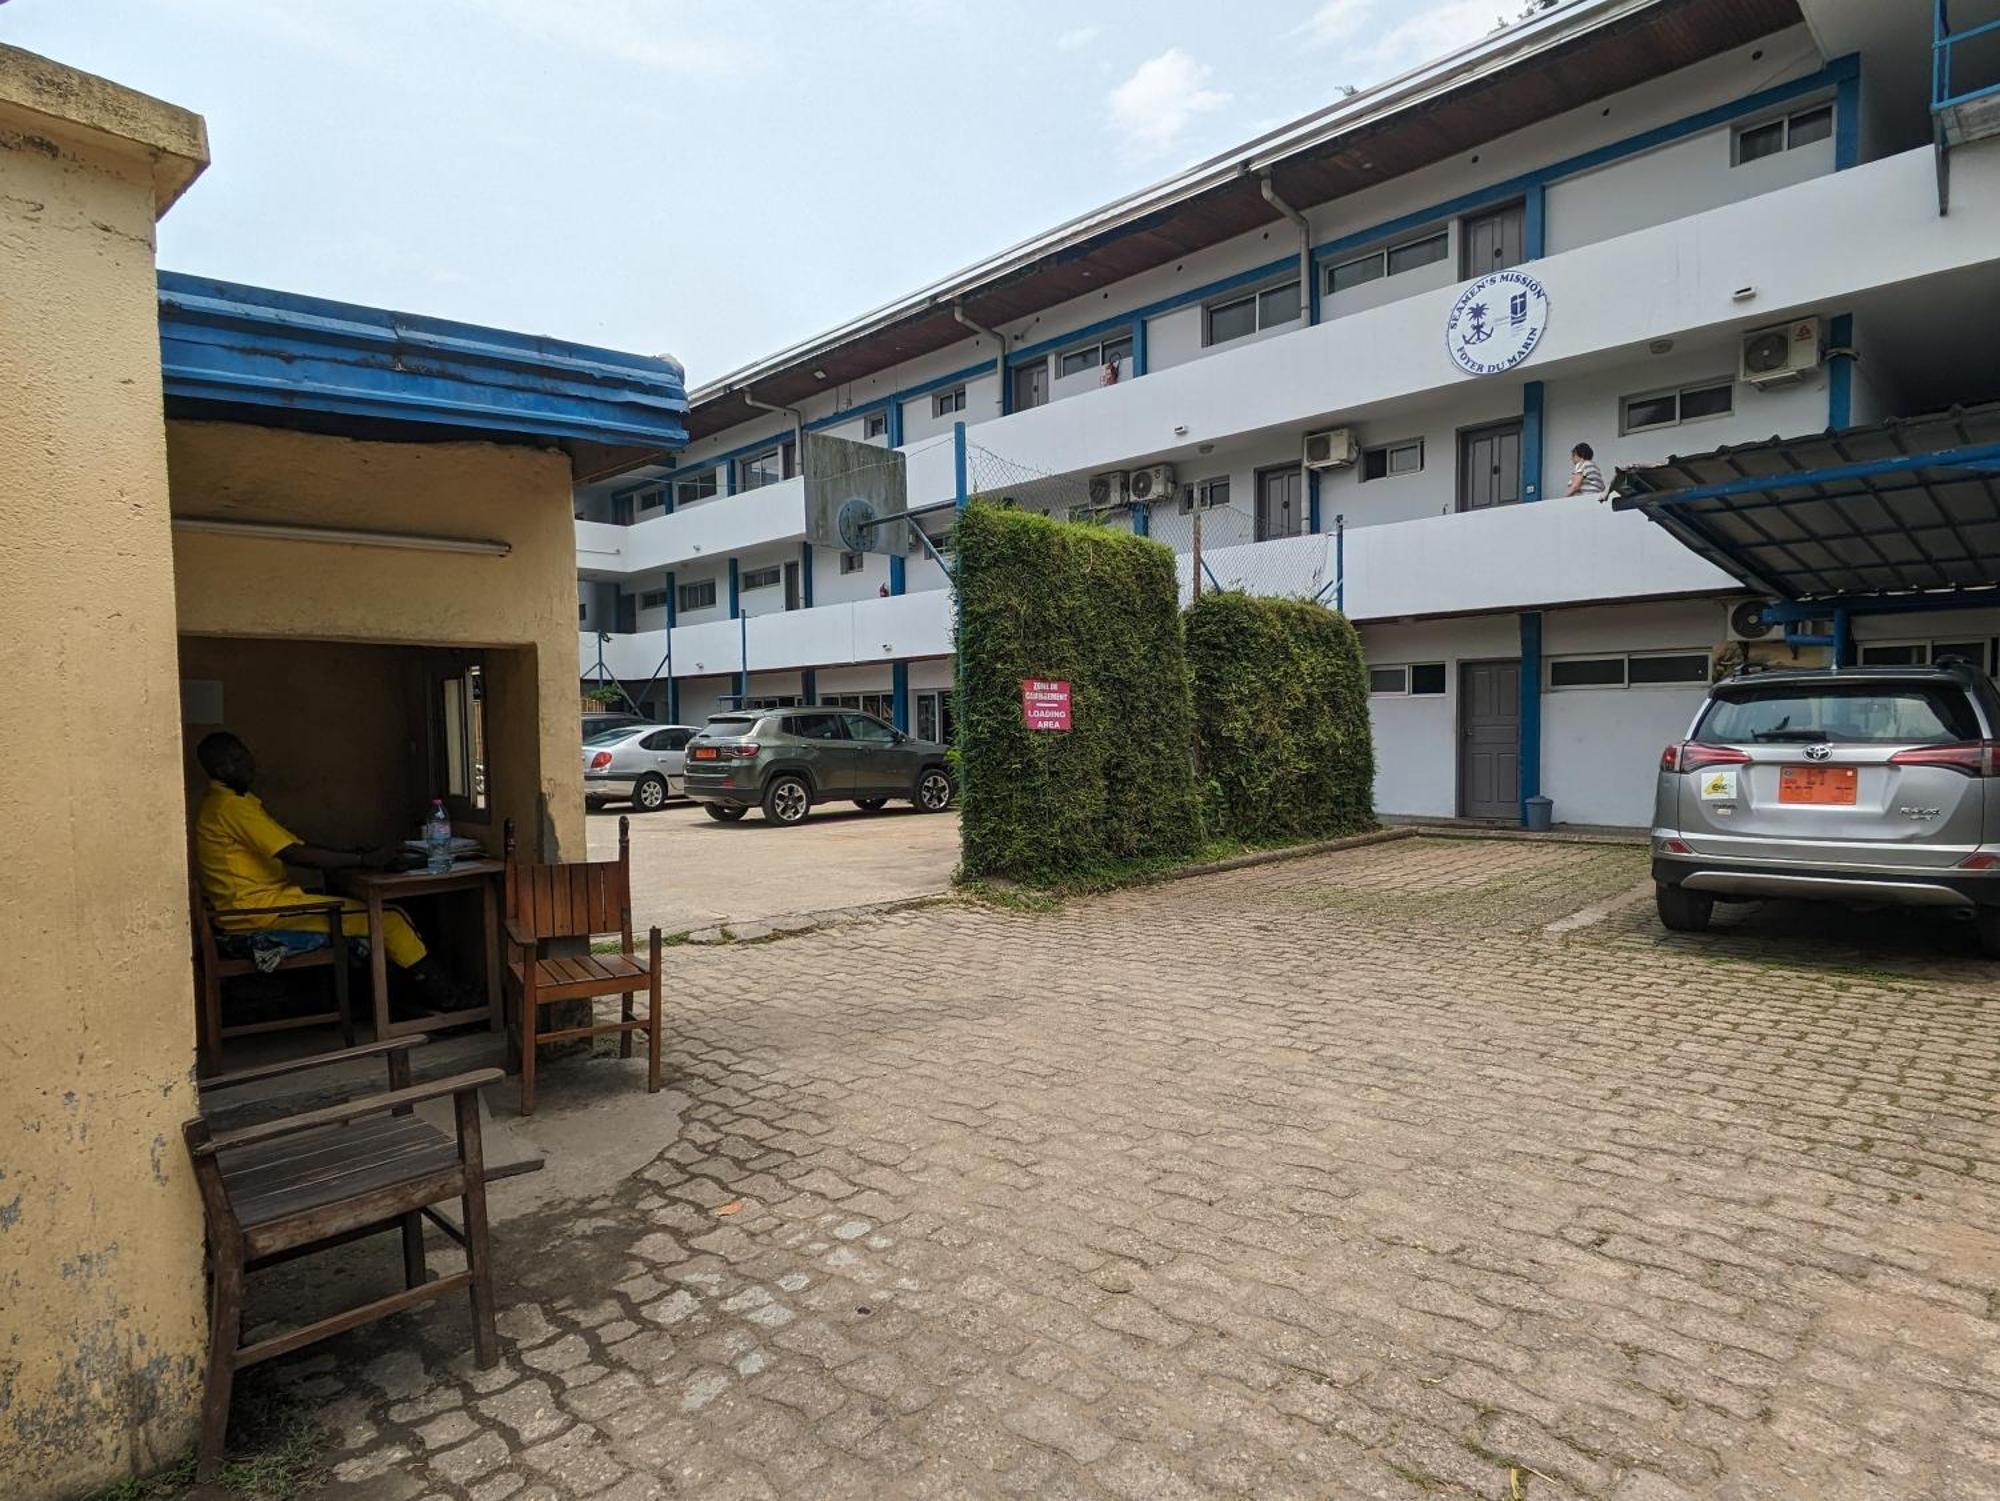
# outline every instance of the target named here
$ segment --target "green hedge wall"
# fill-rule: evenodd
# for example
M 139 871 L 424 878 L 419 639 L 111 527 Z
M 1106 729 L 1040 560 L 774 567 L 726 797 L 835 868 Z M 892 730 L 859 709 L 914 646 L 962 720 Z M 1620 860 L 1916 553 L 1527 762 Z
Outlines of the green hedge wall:
M 1193 732 L 1173 554 L 1146 539 L 974 501 L 956 526 L 963 869 L 967 876 L 1002 876 L 1045 884 L 1118 862 L 1191 855 L 1203 838 L 1190 754 Z M 1065 733 L 1026 729 L 1020 687 L 1027 677 L 1066 680 L 1072 685 L 1072 729 Z
M 1198 759 L 1211 833 L 1252 841 L 1334 837 L 1372 828 L 1374 763 L 1365 670 L 1357 635 L 1344 616 L 1315 602 L 1261 598 L 1228 591 L 1203 595 L 1186 613 L 1186 647 L 1193 683 Z

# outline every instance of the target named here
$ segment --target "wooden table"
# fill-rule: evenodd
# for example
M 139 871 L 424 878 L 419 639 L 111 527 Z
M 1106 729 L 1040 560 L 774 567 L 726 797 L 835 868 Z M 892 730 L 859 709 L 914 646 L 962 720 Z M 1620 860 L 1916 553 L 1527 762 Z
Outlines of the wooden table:
M 332 873 L 331 883 L 338 892 L 362 901 L 367 908 L 372 1005 L 376 1040 L 485 1019 L 492 1031 L 504 1028 L 500 962 L 499 887 L 506 866 L 500 861 L 483 858 L 458 861 L 448 873 L 432 874 L 422 869 L 404 872 L 351 869 Z M 483 1005 L 396 1022 L 389 1017 L 386 950 L 383 940 L 383 908 L 403 898 L 430 896 L 470 890 L 480 891 L 482 907 L 482 956 L 487 1002 Z

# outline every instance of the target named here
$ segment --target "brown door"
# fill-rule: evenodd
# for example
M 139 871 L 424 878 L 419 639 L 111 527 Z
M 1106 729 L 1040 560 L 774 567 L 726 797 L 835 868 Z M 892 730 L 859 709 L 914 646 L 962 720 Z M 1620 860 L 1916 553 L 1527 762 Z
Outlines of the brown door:
M 1462 225 L 1462 257 L 1464 278 L 1471 279 L 1519 264 L 1525 259 L 1525 211 L 1523 203 L 1517 202 L 1488 213 L 1465 219 Z
M 1256 541 L 1300 535 L 1303 529 L 1303 471 L 1296 467 L 1261 471 L 1257 476 Z
M 1459 706 L 1460 739 L 1459 800 L 1462 817 L 1512 819 L 1519 816 L 1520 663 L 1516 660 L 1462 663 Z
M 1468 512 L 1521 501 L 1521 456 L 1522 428 L 1520 422 L 1515 421 L 1462 431 L 1459 437 L 1458 509 Z
M 1038 407 L 1048 401 L 1048 362 L 1044 359 L 1017 368 L 1013 373 L 1012 411 L 1023 411 Z

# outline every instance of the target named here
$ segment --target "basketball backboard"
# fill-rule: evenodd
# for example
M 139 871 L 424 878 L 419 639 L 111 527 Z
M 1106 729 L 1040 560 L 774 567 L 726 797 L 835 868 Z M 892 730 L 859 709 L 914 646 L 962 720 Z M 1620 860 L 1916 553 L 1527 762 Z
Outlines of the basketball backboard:
M 809 432 L 803 434 L 801 469 L 805 482 L 805 523 L 807 540 L 815 545 L 850 551 L 901 553 L 908 543 L 906 523 L 882 523 L 884 518 L 903 514 L 908 507 L 905 462 L 902 452 L 863 442 Z

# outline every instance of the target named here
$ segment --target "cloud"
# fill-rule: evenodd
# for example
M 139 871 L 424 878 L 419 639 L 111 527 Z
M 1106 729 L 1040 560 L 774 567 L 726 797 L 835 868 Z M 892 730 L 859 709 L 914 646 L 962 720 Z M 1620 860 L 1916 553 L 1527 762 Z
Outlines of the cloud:
M 1067 53 L 1081 50 L 1091 45 L 1101 33 L 1101 28 L 1095 25 L 1079 27 L 1064 32 L 1056 39 L 1056 46 L 1059 51 Z
M 1314 45 L 1340 48 L 1342 59 L 1361 78 L 1372 81 L 1398 74 L 1492 33 L 1512 8 L 1511 0 L 1430 0 L 1416 7 L 1398 6 L 1385 18 L 1380 0 L 1325 0 L 1295 32 Z
M 1137 159 L 1157 157 L 1171 151 L 1198 117 L 1220 110 L 1230 102 L 1231 94 L 1209 87 L 1213 70 L 1176 46 L 1140 64 L 1130 77 L 1111 91 L 1107 101 L 1110 122 L 1128 156 Z

